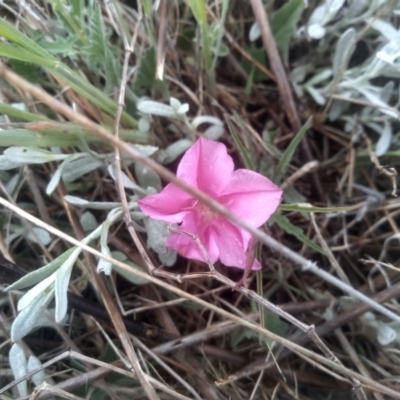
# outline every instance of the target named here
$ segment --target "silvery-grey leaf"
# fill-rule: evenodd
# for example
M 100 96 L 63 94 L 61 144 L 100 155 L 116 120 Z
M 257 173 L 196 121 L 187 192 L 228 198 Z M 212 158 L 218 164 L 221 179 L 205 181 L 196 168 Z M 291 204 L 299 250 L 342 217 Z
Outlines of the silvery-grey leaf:
M 138 127 L 139 131 L 145 133 L 149 131 L 150 129 L 150 121 L 145 117 L 141 117 L 138 122 Z
M 375 154 L 376 152 L 377 157 L 379 157 L 385 154 L 389 149 L 391 144 L 392 138 L 392 129 L 391 124 L 387 121 L 385 121 L 384 126 L 381 132 L 381 135 L 376 145 Z
M 146 218 L 144 222 L 147 234 L 147 245 L 156 252 L 159 256 L 161 261 L 166 263 L 167 266 L 170 266 L 174 264 L 176 260 L 176 253 L 172 250 L 167 248 L 165 243 L 170 234 L 170 232 L 168 228 L 169 224 L 162 221 L 155 220 L 150 218 Z
M 317 40 L 323 38 L 325 35 L 326 31 L 324 27 L 317 23 L 316 23 L 307 27 L 307 32 L 309 37 Z
M 249 41 L 252 42 L 256 41 L 257 39 L 261 37 L 261 34 L 259 26 L 257 22 L 254 22 L 251 27 L 249 31 Z
M 61 174 L 64 182 L 68 183 L 73 182 L 84 175 L 95 170 L 96 169 L 104 165 L 104 161 L 100 159 L 95 158 L 89 155 L 79 158 L 68 163 L 64 166 Z
M 100 257 L 98 262 L 97 269 L 98 274 L 102 272 L 106 275 L 110 275 L 112 270 L 112 263 Z M 102 244 L 101 247 L 101 253 L 106 256 L 111 257 L 111 253 L 107 245 Z
M 203 116 L 198 116 L 193 119 L 191 123 L 191 127 L 192 125 L 196 130 L 201 124 L 206 123 L 219 126 L 224 126 L 223 121 L 216 117 L 208 115 L 201 115 Z
M 345 0 L 326 0 L 326 4 L 328 9 L 328 11 L 330 18 L 333 18 L 336 14 L 342 7 L 344 4 Z
M 376 88 L 372 87 L 366 88 L 359 87 L 356 87 L 357 90 L 370 101 L 373 105 L 378 106 L 383 106 L 383 108 L 381 108 L 381 112 L 390 116 L 397 119 L 399 118 L 399 115 L 395 111 L 387 110 L 388 104 L 384 103 L 380 98 L 379 94 Z
M 57 187 L 61 178 L 63 170 L 68 163 L 78 159 L 80 158 L 87 157 L 87 155 L 83 153 L 76 153 L 78 154 L 73 154 L 68 156 L 57 168 L 46 188 L 46 193 L 47 195 L 51 195 Z
M 56 154 L 50 151 L 39 148 L 31 147 L 20 147 L 12 146 L 4 150 L 4 155 L 15 162 L 18 162 L 28 164 L 40 164 L 49 162 L 54 161 L 67 159 L 68 155 L 64 154 Z
M 311 86 L 308 86 L 306 89 L 313 98 L 316 103 L 322 106 L 323 105 L 325 105 L 326 101 L 325 97 L 322 95 L 321 94 L 319 90 Z
M 173 266 L 176 262 L 177 258 L 177 254 L 174 250 L 167 247 L 166 247 L 164 252 L 161 252 L 157 253 L 158 256 L 161 263 L 162 263 L 166 266 Z
M 99 226 L 95 217 L 91 212 L 87 211 L 85 212 L 84 212 L 80 218 L 80 222 L 84 231 L 86 232 L 90 232 L 94 230 Z
M 304 84 L 305 87 L 310 86 L 314 86 L 321 83 L 326 81 L 328 79 L 333 75 L 333 72 L 331 68 L 326 68 L 319 72 L 317 73 Z
M 394 62 L 399 59 L 400 55 L 400 43 L 399 43 L 395 41 L 390 41 L 392 42 L 387 43 L 381 50 L 376 53 L 376 58 L 385 62 L 393 66 L 397 66 L 399 64 Z
M 11 338 L 13 342 L 17 341 L 21 339 L 29 333 L 36 325 L 43 313 L 46 308 L 51 301 L 54 295 L 54 288 L 52 287 L 45 292 L 40 293 L 36 298 L 34 302 L 32 302 L 19 313 L 13 323 L 11 330 Z
M 157 189 L 157 191 L 160 191 L 162 187 L 162 183 L 160 178 L 157 173 L 152 170 L 140 162 L 136 162 L 134 167 L 135 173 L 136 178 L 139 184 L 143 188 L 152 187 Z
M 81 252 L 81 248 L 76 248 L 74 252 L 71 255 L 57 271 L 56 273 L 55 286 L 55 299 L 56 303 L 55 314 L 55 318 L 56 322 L 61 322 L 66 314 L 68 305 L 67 294 L 68 287 L 72 270 L 77 258 Z
M 360 15 L 362 11 L 366 8 L 369 0 L 352 0 L 349 5 L 346 15 L 347 18 L 351 19 Z
M 397 339 L 397 335 L 396 331 L 385 323 L 381 322 L 378 329 L 377 336 L 377 340 L 382 346 L 386 346 L 392 343 Z
M 224 128 L 223 126 L 213 125 L 211 126 L 205 130 L 203 136 L 209 139 L 213 140 L 217 140 L 221 138 L 224 132 Z
M 176 112 L 178 115 L 182 115 L 186 114 L 189 110 L 189 104 L 187 103 L 182 104 L 179 108 L 178 108 Z
M 148 280 L 137 275 L 134 272 L 135 269 L 139 270 L 143 272 L 146 272 L 143 268 L 136 264 L 131 261 L 125 261 L 125 263 L 129 265 L 132 269 L 132 271 L 129 271 L 116 265 L 113 265 L 112 268 L 113 270 L 122 276 L 130 282 L 136 285 L 141 285 L 149 283 L 149 281 Z
M 35 243 L 40 243 L 46 246 L 50 244 L 51 242 L 51 237 L 49 233 L 44 229 L 39 227 L 33 227 L 32 230 L 34 232 L 28 232 L 26 238 L 31 241 Z
M 83 207 L 92 209 L 103 210 L 108 210 L 113 209 L 119 207 L 121 207 L 121 203 L 111 202 L 90 202 L 84 199 L 75 196 L 69 195 L 65 195 L 64 199 L 71 204 L 78 207 Z
M 160 150 L 158 154 L 157 155 L 157 161 L 161 163 L 166 164 L 170 163 L 176 160 L 176 159 L 193 145 L 192 141 L 188 139 L 180 139 L 167 147 L 165 150 Z
M 46 292 L 56 279 L 55 273 L 52 274 L 40 282 L 22 296 L 18 303 L 17 309 L 20 311 L 27 307 L 32 303 L 35 303 L 36 299 L 41 295 Z
M 293 83 L 298 83 L 298 84 L 302 83 L 305 79 L 307 74 L 310 72 L 311 68 L 312 67 L 308 64 L 303 64 L 305 65 L 300 65 L 293 68 L 289 75 L 290 79 Z
M 394 90 L 395 84 L 396 83 L 392 80 L 388 82 L 383 86 L 383 87 L 380 94 L 380 99 L 385 103 L 389 104 L 390 101 Z
M 24 166 L 25 165 L 27 165 L 27 163 L 25 163 L 17 162 L 11 159 L 4 155 L 0 155 L 0 170 L 8 170 Z
M 40 385 L 44 382 L 45 382 L 46 376 L 44 369 L 43 369 L 38 372 L 32 375 L 31 379 L 36 387 Z M 28 360 L 27 366 L 28 372 L 31 372 L 41 367 L 42 365 L 40 361 L 37 357 L 31 356 L 30 356 Z
M 129 143 L 129 147 L 130 147 L 141 155 L 145 157 L 149 157 L 156 153 L 157 152 L 159 148 L 155 146 L 148 145 L 130 144 Z
M 177 112 L 180 107 L 181 107 L 182 103 L 177 99 L 173 97 L 171 97 L 170 100 L 170 105 L 175 112 Z
M 121 178 L 123 186 L 128 189 L 133 189 L 131 190 L 137 189 L 138 185 L 137 185 L 133 182 L 130 179 L 123 171 L 120 171 Z M 112 179 L 116 182 L 118 180 L 116 171 L 114 165 L 109 165 L 107 169 Z
M 137 103 L 137 110 L 145 114 L 155 115 L 167 117 L 175 117 L 176 114 L 174 109 L 170 106 L 165 104 L 154 101 L 148 100 L 142 100 Z
M 326 5 L 326 1 L 321 5 L 315 8 L 312 13 L 308 21 L 308 25 L 317 24 L 323 23 L 324 20 L 328 10 L 327 11 Z
M 11 285 L 6 288 L 6 291 L 16 290 L 25 288 L 33 285 L 37 283 L 42 281 L 53 273 L 59 268 L 61 264 L 67 260 L 70 255 L 71 255 L 75 248 L 71 248 L 66 251 L 58 257 L 49 263 L 42 267 L 29 273 Z
M 9 354 L 9 362 L 15 379 L 19 379 L 27 374 L 27 362 L 26 357 L 23 350 L 19 345 L 15 343 L 11 348 Z M 16 385 L 20 396 L 28 396 L 28 391 L 27 380 L 25 380 Z
M 335 53 L 333 60 L 333 76 L 336 78 L 345 71 L 351 56 L 355 48 L 356 32 L 354 28 L 349 28 L 342 34 L 337 43 Z
M 334 100 L 329 110 L 329 119 L 330 121 L 334 121 L 338 119 L 344 112 L 348 107 L 349 103 L 343 101 L 335 100 Z
M 46 188 L 46 193 L 47 195 L 51 195 L 55 190 L 60 182 L 62 170 L 61 165 L 59 165 L 55 172 L 52 176 Z
M 398 30 L 390 23 L 381 19 L 373 19 L 369 21 L 371 23 L 371 27 L 376 30 L 380 32 L 388 41 L 396 41 L 400 40 L 400 35 Z

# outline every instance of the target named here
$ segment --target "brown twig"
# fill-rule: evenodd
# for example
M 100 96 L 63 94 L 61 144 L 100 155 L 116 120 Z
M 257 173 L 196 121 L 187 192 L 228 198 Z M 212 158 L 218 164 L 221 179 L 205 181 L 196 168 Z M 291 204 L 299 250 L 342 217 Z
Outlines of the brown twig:
M 358 379 L 364 385 L 371 387 L 380 392 L 390 395 L 394 398 L 400 398 L 399 393 L 377 382 L 371 380 L 331 360 L 319 355 L 308 349 L 300 346 L 271 332 L 260 326 L 243 319 L 197 297 L 165 282 L 161 281 L 154 277 L 137 269 L 133 269 L 128 265 L 120 261 L 105 255 L 89 246 L 53 227 L 46 224 L 0 197 L 0 204 L 15 212 L 22 217 L 32 222 L 38 226 L 45 227 L 50 232 L 70 243 L 74 245 L 79 246 L 82 250 L 113 264 L 118 266 L 127 271 L 163 287 L 179 296 L 184 297 L 216 313 L 256 332 L 263 336 L 284 346 L 295 352 L 301 356 L 314 361 L 328 367 L 332 370 L 352 378 Z M 4 388 L 0 390 L 0 395 L 4 390 Z M 236 284 L 232 281 L 232 285 Z M 244 288 L 239 289 L 244 290 Z
M 161 4 L 159 23 L 159 28 L 157 44 L 156 59 L 156 70 L 155 79 L 162 81 L 164 78 L 165 54 L 165 43 L 166 39 L 168 22 L 167 17 L 167 13 L 168 9 L 167 5 L 168 1 L 162 1 Z
M 366 143 L 368 152 L 370 156 L 371 161 L 375 166 L 379 172 L 390 178 L 392 182 L 392 186 L 393 188 L 392 193 L 391 193 L 393 197 L 397 197 L 397 176 L 398 174 L 396 169 L 392 167 L 390 167 L 382 166 L 379 161 L 375 153 L 372 148 L 372 144 L 371 141 L 368 136 L 364 135 L 364 139 Z
M 340 363 L 337 357 L 332 353 L 315 332 L 314 326 L 308 326 L 295 318 L 253 291 L 244 286 L 240 286 L 245 278 L 245 276 L 238 282 L 236 283 L 218 272 L 213 265 L 205 248 L 197 236 L 179 229 L 173 228 L 171 231 L 189 236 L 198 246 L 204 256 L 210 272 L 189 274 L 179 276 L 179 280 L 184 280 L 207 276 L 207 277 L 215 279 L 232 288 L 232 290 L 236 290 L 244 295 L 248 298 L 256 302 L 281 317 L 307 334 L 310 338 L 327 358 L 335 362 Z M 256 242 L 253 239 L 253 245 L 255 249 Z M 253 263 L 255 258 L 255 254 L 254 252 Z M 252 264 L 251 262 L 250 267 L 251 269 Z M 170 275 L 173 277 L 174 273 Z M 248 274 L 251 271 L 247 271 Z
M 137 356 L 125 327 L 122 321 L 122 317 L 118 310 L 116 303 L 112 299 L 112 309 L 107 307 L 114 315 L 110 313 L 110 316 L 116 328 L 123 345 L 137 377 L 139 381 L 146 393 L 149 399 L 154 400 L 158 400 L 159 398 L 151 384 L 143 372 Z M 125 53 L 118 100 L 118 106 L 114 126 L 114 134 L 118 139 L 119 133 L 119 128 L 120 120 L 124 107 L 125 92 L 126 88 L 129 60 L 134 48 L 140 23 L 138 22 L 130 44 L 120 23 L 120 28 L 124 44 Z M 126 221 L 129 226 L 129 231 L 137 247 L 143 256 L 143 260 L 150 260 L 142 245 L 132 225 L 127 201 L 122 178 L 120 152 L 118 148 L 115 148 L 115 165 L 117 180 L 118 191 L 122 204 Z M 117 21 L 120 22 L 117 14 Z M 142 18 L 140 13 L 139 20 Z
M 282 102 L 285 106 L 285 112 L 291 124 L 293 131 L 297 133 L 301 128 L 301 123 L 295 104 L 293 96 L 281 58 L 274 40 L 265 8 L 261 0 L 250 0 L 255 18 L 260 28 L 262 40 L 270 62 L 271 68 L 275 76 Z M 312 172 L 310 175 L 317 195 L 321 201 L 325 198 L 321 184 L 315 172 Z M 301 149 L 307 162 L 312 161 L 313 157 L 306 137 L 303 137 L 301 144 Z

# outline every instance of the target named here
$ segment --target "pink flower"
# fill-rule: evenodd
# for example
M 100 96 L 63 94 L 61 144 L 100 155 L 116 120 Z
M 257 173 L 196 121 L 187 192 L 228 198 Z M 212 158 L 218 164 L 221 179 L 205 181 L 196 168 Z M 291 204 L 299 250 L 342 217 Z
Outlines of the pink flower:
M 234 170 L 233 160 L 228 154 L 225 145 L 201 137 L 184 155 L 177 169 L 177 177 L 196 188 L 204 192 L 219 202 L 233 213 L 256 228 L 264 224 L 277 208 L 281 200 L 282 190 L 264 176 L 250 170 L 242 169 Z M 251 238 L 251 234 L 214 212 L 198 200 L 175 185 L 170 183 L 158 194 L 148 196 L 137 202 L 143 212 L 152 218 L 170 223 L 181 223 L 180 230 L 197 235 L 207 252 L 213 264 L 219 259 L 224 265 L 245 268 L 246 262 L 246 252 Z M 187 235 L 173 232 L 167 239 L 166 245 L 187 258 L 205 261 L 205 258 L 195 241 Z M 252 269 L 261 269 L 260 263 L 256 260 L 253 265 Z

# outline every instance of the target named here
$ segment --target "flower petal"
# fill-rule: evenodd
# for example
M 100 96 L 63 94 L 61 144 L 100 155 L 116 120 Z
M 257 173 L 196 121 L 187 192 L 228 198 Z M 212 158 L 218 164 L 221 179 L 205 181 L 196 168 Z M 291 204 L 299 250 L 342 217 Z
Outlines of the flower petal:
M 234 167 L 232 158 L 228 155 L 227 150 L 225 145 L 202 137 L 185 153 L 177 169 L 177 177 L 197 188 L 212 196 L 218 195 L 229 183 Z
M 150 195 L 138 201 L 138 204 L 143 212 L 147 215 L 155 219 L 171 223 L 177 223 L 181 222 L 185 215 L 190 211 L 193 204 L 196 200 L 190 195 L 175 185 L 170 182 L 159 194 Z
M 212 229 L 211 233 L 212 241 L 215 242 L 219 252 L 219 257 L 222 264 L 231 267 L 236 267 L 244 269 L 246 265 L 246 257 L 247 259 L 246 251 L 250 241 L 251 236 L 246 231 L 244 235 L 240 229 L 224 218 L 219 217 L 212 221 Z M 261 265 L 256 259 L 252 265 L 252 270 L 261 269 Z
M 230 183 L 225 187 L 218 200 L 237 216 L 249 223 L 254 227 L 257 228 L 266 222 L 271 215 L 275 212 L 281 201 L 282 194 L 282 190 L 267 178 L 253 171 L 242 169 L 238 169 L 232 173 Z
M 195 212 L 185 214 L 184 220 L 179 229 L 190 234 L 197 236 L 208 255 L 211 262 L 214 263 L 219 259 L 226 266 L 244 269 L 246 264 L 246 251 L 250 238 L 250 233 L 244 242 L 240 230 L 224 218 L 218 217 L 209 224 L 201 223 L 201 217 Z M 180 233 L 172 233 L 165 244 L 176 251 L 181 255 L 187 258 L 206 262 L 205 257 L 197 242 L 192 236 Z M 261 264 L 255 259 L 252 269 L 255 270 L 261 269 Z
M 196 236 L 200 241 L 208 255 L 212 263 L 216 262 L 219 256 L 219 252 L 217 247 L 211 236 L 210 231 L 211 226 L 201 221 L 200 217 L 196 211 L 194 211 L 186 214 L 182 223 L 179 227 L 180 230 Z M 205 257 L 198 244 L 191 236 L 181 233 L 172 233 L 166 241 L 166 245 L 176 251 L 183 256 L 190 259 L 194 259 L 205 262 Z

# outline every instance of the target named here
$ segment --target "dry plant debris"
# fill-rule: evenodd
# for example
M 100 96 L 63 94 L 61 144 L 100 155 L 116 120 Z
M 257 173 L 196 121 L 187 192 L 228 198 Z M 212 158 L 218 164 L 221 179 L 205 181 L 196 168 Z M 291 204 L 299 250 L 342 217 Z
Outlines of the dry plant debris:
M 399 201 L 396 196 L 399 152 L 400 4 L 395 0 L 331 0 L 309 1 L 214 0 L 158 1 L 8 0 L 0 3 L 0 202 L 2 206 L 0 230 L 0 321 L 1 351 L 0 398 L 39 399 L 350 399 L 400 399 L 398 376 L 400 336 Z M 247 176 L 266 177 L 283 190 L 283 201 L 263 228 L 236 214 L 175 172 L 183 155 L 200 137 L 224 143 L 236 167 L 251 170 Z M 170 181 L 179 193 L 185 193 L 212 217 L 220 215 L 248 238 L 243 269 L 225 267 L 210 245 L 176 226 L 147 217 L 139 206 L 141 199 L 161 192 Z M 203 262 L 183 257 L 166 245 L 173 234 L 182 235 Z M 260 261 L 263 269 L 249 273 L 252 264 Z

